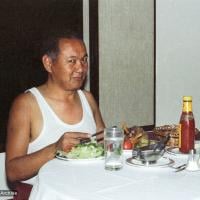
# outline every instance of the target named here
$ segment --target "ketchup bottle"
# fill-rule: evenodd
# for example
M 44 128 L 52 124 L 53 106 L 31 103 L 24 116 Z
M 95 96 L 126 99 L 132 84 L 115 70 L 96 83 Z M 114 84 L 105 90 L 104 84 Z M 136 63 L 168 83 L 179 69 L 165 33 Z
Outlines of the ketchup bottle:
M 180 152 L 185 153 L 190 153 L 188 152 L 192 149 L 194 149 L 195 133 L 195 122 L 192 110 L 192 97 L 190 96 L 184 96 L 183 99 L 183 105 L 182 112 L 180 120 L 180 126 L 181 130 L 179 136 L 179 147 Z

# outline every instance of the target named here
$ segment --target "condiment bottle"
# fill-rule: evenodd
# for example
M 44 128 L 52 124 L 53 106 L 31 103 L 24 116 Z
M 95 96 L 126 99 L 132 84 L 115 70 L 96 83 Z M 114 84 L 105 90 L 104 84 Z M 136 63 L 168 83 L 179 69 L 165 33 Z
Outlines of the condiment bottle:
M 183 99 L 183 105 L 182 112 L 180 120 L 180 126 L 179 143 L 179 148 L 180 152 L 185 153 L 189 153 L 191 149 L 194 149 L 195 133 L 195 122 L 192 110 L 192 97 L 190 96 L 184 96 Z

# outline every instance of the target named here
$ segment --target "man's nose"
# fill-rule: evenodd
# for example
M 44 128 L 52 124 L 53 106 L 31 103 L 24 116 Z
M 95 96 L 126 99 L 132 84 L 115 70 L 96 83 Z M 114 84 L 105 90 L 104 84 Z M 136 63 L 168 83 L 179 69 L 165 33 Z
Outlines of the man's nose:
M 85 71 L 84 70 L 87 64 L 83 63 L 81 60 L 77 60 L 76 67 L 78 71 L 79 72 Z

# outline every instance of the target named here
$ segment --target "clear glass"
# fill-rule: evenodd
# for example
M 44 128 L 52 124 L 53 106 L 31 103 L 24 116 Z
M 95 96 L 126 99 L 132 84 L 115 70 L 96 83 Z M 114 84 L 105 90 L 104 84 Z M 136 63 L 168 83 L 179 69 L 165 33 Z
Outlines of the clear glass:
M 189 154 L 187 163 L 186 170 L 191 171 L 195 171 L 200 170 L 199 158 L 199 154 L 198 154 L 192 149 Z
M 105 169 L 108 170 L 118 170 L 122 168 L 123 166 L 123 147 L 124 135 L 122 129 L 115 127 L 111 127 L 113 128 L 106 128 L 104 131 L 104 139 L 105 157 Z

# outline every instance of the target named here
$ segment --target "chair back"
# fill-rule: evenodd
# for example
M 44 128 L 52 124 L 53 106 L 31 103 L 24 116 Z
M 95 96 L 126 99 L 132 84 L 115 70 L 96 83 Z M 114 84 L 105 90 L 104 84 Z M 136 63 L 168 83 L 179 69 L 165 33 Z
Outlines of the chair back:
M 6 176 L 5 165 L 5 152 L 1 152 L 3 153 L 0 153 L 0 194 L 2 194 L 2 191 L 10 191 L 10 189 L 7 184 Z M 0 195 L 0 200 L 3 200 L 12 199 L 13 196 L 4 196 Z

